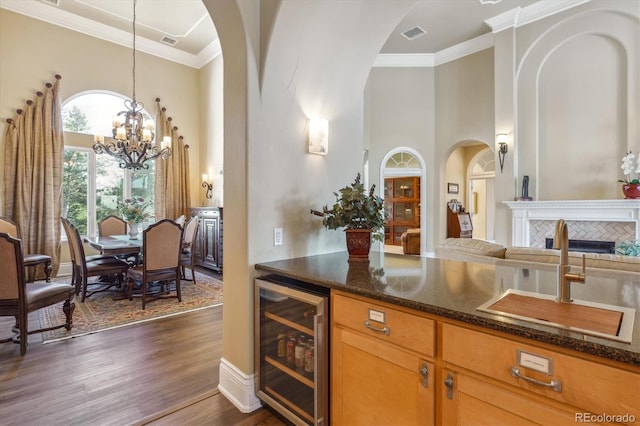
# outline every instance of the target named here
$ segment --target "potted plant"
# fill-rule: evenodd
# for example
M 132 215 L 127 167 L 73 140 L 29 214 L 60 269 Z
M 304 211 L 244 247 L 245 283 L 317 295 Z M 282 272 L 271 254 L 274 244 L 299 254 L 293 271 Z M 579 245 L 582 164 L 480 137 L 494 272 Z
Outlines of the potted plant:
M 385 217 L 382 198 L 374 194 L 376 185 L 372 185 L 368 194 L 360 180 L 360 174 L 358 173 L 353 183 L 335 192 L 336 202 L 329 208 L 326 204 L 321 211 L 311 210 L 312 214 L 323 217 L 323 225 L 328 229 L 344 228 L 346 233 L 347 247 L 349 254 L 349 261 L 356 261 L 360 260 L 367 261 L 371 245 L 371 239 L 383 241 L 383 232 Z
M 617 182 L 623 182 L 622 189 L 626 199 L 640 199 L 640 154 L 638 157 L 636 166 L 634 171 L 634 155 L 629 151 L 622 159 L 622 163 L 621 168 L 626 178 Z M 632 173 L 636 173 L 638 177 L 632 178 Z

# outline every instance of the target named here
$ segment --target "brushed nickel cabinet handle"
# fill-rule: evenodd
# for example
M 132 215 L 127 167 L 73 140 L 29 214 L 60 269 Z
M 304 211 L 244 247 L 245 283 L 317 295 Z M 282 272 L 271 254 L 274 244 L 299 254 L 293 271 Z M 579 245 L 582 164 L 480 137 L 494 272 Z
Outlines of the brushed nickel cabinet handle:
M 445 386 L 447 389 L 447 397 L 449 400 L 453 400 L 454 382 L 454 378 L 452 374 L 448 374 L 446 379 L 444 382 Z
M 386 326 L 379 328 L 373 325 L 367 320 L 364 321 L 364 326 L 369 329 L 376 332 L 382 333 L 386 335 L 390 335 L 390 328 Z
M 518 368 L 513 365 L 510 369 L 511 376 L 516 378 L 520 378 L 530 383 L 541 386 L 550 388 L 554 391 L 561 392 L 562 388 L 561 382 L 557 380 L 552 380 L 548 383 L 540 381 L 536 379 L 531 378 L 521 374 Z

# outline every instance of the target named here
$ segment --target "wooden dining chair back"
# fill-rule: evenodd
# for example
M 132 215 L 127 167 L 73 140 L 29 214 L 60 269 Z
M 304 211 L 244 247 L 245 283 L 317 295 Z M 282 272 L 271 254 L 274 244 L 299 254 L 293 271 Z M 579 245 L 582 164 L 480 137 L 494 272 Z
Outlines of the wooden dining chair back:
M 72 316 L 75 306 L 72 300 L 74 296 L 74 287 L 67 283 L 47 283 L 39 282 L 25 285 L 24 265 L 21 240 L 17 239 L 5 232 L 0 232 L 0 278 L 0 316 L 12 316 L 16 318 L 16 326 L 17 336 L 0 340 L 2 343 L 12 341 L 20 343 L 20 355 L 26 355 L 28 335 L 65 327 L 69 330 L 72 328 Z M 60 302 L 64 302 L 63 309 L 66 320 L 64 324 L 28 331 L 28 313 Z
M 23 259 L 25 267 L 32 267 L 36 268 L 40 265 L 42 265 L 45 276 L 46 282 L 50 282 L 52 267 L 52 257 L 45 254 L 23 254 Z M 0 217 L 0 232 L 4 232 L 18 239 L 22 239 L 21 236 L 19 227 L 16 223 L 5 217 Z M 37 272 L 33 274 L 37 277 Z
M 103 291 L 115 285 L 122 288 L 123 277 L 130 265 L 124 260 L 118 259 L 114 256 L 105 256 L 97 258 L 93 258 L 88 262 L 81 236 L 78 230 L 69 220 L 62 218 L 64 228 L 67 235 L 75 276 L 75 282 L 76 294 L 82 293 L 81 302 L 84 302 L 87 297 L 99 291 Z M 114 283 L 101 281 L 93 283 L 88 283 L 88 278 L 97 276 L 116 276 Z M 93 286 L 97 285 L 98 289 L 89 292 L 89 285 Z
M 182 277 L 186 280 L 185 268 L 189 268 L 191 271 L 192 277 L 191 281 L 196 282 L 195 273 L 195 263 L 194 250 L 197 237 L 198 227 L 198 217 L 193 217 L 186 225 L 184 229 L 181 257 L 181 267 Z
M 127 222 L 121 218 L 113 215 L 109 215 L 104 218 L 98 222 L 98 228 L 99 236 L 123 235 L 127 234 Z
M 98 231 L 100 237 L 116 235 L 126 235 L 128 230 L 127 228 L 128 224 L 124 219 L 113 215 L 109 215 L 102 219 L 98 224 Z M 116 257 L 127 261 L 131 265 L 136 265 L 139 261 L 139 253 L 133 253 L 116 255 Z
M 177 297 L 178 301 L 182 302 L 180 282 L 180 264 L 183 233 L 183 228 L 170 219 L 163 219 L 149 226 L 143 233 L 143 257 L 144 261 L 142 265 L 131 268 L 127 271 L 128 283 L 128 291 L 130 300 L 133 296 L 133 285 L 135 281 L 141 283 L 142 310 L 146 307 L 147 296 L 153 296 L 154 298 Z M 152 292 L 148 284 L 161 281 L 160 289 Z M 170 281 L 175 281 L 175 296 L 170 290 Z

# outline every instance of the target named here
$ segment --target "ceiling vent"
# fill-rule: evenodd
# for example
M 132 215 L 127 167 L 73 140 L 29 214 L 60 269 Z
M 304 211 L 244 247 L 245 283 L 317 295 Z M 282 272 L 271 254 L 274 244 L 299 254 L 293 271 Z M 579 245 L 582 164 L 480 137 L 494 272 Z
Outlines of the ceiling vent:
M 161 42 L 162 42 L 171 46 L 172 46 L 176 45 L 177 41 L 177 40 L 165 35 L 165 36 L 162 37 Z
M 56 6 L 59 6 L 59 1 L 61 0 L 41 0 L 41 2 L 49 4 Z
M 427 32 L 418 26 L 416 26 L 401 33 L 405 38 L 409 40 L 413 40 L 425 34 Z

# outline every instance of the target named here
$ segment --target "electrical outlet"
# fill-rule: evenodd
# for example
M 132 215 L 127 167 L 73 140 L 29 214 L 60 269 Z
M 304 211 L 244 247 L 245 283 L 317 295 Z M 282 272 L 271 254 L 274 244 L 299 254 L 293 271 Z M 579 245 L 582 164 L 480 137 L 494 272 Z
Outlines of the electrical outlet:
M 274 228 L 274 246 L 279 246 L 283 244 L 283 228 Z

